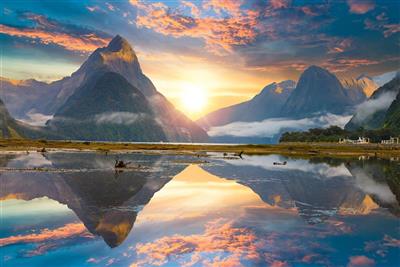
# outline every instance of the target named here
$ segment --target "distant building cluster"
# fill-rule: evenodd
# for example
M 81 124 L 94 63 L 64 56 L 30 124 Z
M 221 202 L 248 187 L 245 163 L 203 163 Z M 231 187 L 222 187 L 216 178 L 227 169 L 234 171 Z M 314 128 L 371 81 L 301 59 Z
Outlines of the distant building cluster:
M 366 137 L 360 137 L 356 140 L 355 140 L 344 138 L 339 139 L 339 143 L 344 144 L 368 144 L 370 143 L 370 139 Z
M 360 137 L 356 140 L 345 138 L 340 138 L 339 141 L 340 144 L 369 144 L 370 142 L 370 138 L 364 137 Z M 385 140 L 381 140 L 381 144 L 400 144 L 400 137 L 390 137 L 389 139 Z
M 391 138 L 387 140 L 383 140 L 382 139 L 381 144 L 400 144 L 400 137 L 390 137 Z

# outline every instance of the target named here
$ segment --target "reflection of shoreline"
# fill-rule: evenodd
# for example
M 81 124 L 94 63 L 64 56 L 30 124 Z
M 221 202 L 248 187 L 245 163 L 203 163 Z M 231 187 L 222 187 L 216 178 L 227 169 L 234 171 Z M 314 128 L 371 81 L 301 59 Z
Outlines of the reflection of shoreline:
M 231 152 L 233 153 L 242 151 L 248 155 L 252 155 L 281 154 L 286 155 L 311 157 L 325 155 L 323 156 L 335 157 L 370 156 L 384 158 L 396 158 L 400 157 L 400 152 L 399 145 L 386 145 L 376 144 L 354 145 L 330 143 L 285 143 L 273 145 L 258 145 L 214 144 L 210 143 L 202 144 L 174 143 L 133 143 L 103 142 L 57 141 L 25 140 L 4 139 L 0 141 L 0 153 L 10 153 L 41 150 L 44 146 L 49 151 L 57 151 L 64 150 L 64 152 L 72 151 L 77 152 L 82 151 L 103 152 L 107 151 L 120 152 L 134 152 L 140 151 L 144 153 L 148 152 L 155 153 L 162 151 L 168 152 L 174 154 L 191 154 L 194 152 Z

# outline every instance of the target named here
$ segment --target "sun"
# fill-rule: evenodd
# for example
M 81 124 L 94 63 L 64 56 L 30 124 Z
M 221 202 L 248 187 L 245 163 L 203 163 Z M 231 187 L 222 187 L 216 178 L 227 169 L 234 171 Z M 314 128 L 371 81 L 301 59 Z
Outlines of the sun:
M 187 112 L 192 113 L 198 113 L 202 111 L 206 105 L 207 101 L 206 95 L 204 89 L 198 86 L 194 85 L 187 85 L 182 88 L 182 91 L 180 95 L 181 103 L 183 107 Z

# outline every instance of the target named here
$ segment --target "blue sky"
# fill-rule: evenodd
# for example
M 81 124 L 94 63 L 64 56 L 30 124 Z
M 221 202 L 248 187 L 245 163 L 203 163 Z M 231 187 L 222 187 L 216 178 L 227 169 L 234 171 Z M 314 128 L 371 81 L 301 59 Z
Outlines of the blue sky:
M 118 34 L 128 39 L 137 53 L 144 71 L 152 80 L 161 92 L 173 100 L 178 97 L 181 89 L 189 84 L 203 87 L 210 99 L 209 109 L 241 101 L 250 97 L 270 82 L 297 78 L 307 65 L 316 64 L 327 68 L 341 77 L 355 77 L 363 73 L 374 75 L 400 68 L 400 2 L 393 0 L 376 1 L 372 0 L 320 1 L 302 0 L 238 1 L 230 0 L 194 1 L 139 1 L 135 0 L 105 1 L 70 0 L 54 1 L 3 0 L 0 4 L 2 15 L 0 19 L 0 36 L 2 52 L 1 76 L 18 79 L 34 78 L 49 81 L 69 75 L 78 68 L 95 48 L 106 45 L 111 38 Z

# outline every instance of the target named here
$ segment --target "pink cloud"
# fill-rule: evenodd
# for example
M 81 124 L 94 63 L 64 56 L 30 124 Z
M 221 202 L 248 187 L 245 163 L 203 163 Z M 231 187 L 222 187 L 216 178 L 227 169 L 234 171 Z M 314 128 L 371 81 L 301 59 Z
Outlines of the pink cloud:
M 211 52 L 217 54 L 231 52 L 233 46 L 247 44 L 253 41 L 257 35 L 256 27 L 257 23 L 258 11 L 247 9 L 240 9 L 241 1 L 214 1 L 208 2 L 202 7 L 206 9 L 212 9 L 218 14 L 224 12 L 228 15 L 222 15 L 218 17 L 206 16 L 202 16 L 199 8 L 195 9 L 190 5 L 196 16 L 187 16 L 179 14 L 161 2 L 151 3 L 142 3 L 141 1 L 131 0 L 130 3 L 139 9 L 136 22 L 137 26 L 151 29 L 164 35 L 169 35 L 177 38 L 182 37 L 186 37 L 199 38 L 204 40 L 207 48 Z
M 270 0 L 270 5 L 275 9 L 286 8 L 290 5 L 291 1 L 292 0 Z
M 12 36 L 34 39 L 44 44 L 55 44 L 72 51 L 90 52 L 99 47 L 105 46 L 110 40 L 110 38 L 101 37 L 97 33 L 85 30 L 78 31 L 74 28 L 70 28 L 69 25 L 63 25 L 54 20 L 51 20 L 42 15 L 31 13 L 24 13 L 23 17 L 37 24 L 32 28 L 23 28 L 0 24 L 0 33 L 6 34 Z M 86 7 L 90 10 L 95 10 L 95 7 L 92 8 Z
M 8 237 L 0 238 L 0 247 L 3 246 L 20 243 L 36 243 L 46 241 L 53 241 L 55 240 L 69 238 L 77 236 L 92 236 L 90 234 L 82 223 L 70 223 L 60 227 L 52 230 L 46 229 L 41 230 L 41 232 L 37 234 L 32 234 L 12 236 Z
M 285 261 L 273 261 L 270 266 L 271 267 L 289 267 L 288 263 Z
M 42 29 L 26 28 L 23 29 L 4 25 L 0 23 L 0 33 L 6 34 L 12 36 L 22 37 L 40 40 L 41 43 L 46 44 L 56 44 L 68 50 L 75 51 L 90 52 L 94 50 L 99 47 L 104 46 L 109 42 L 109 39 L 100 37 L 93 33 L 87 34 L 83 34 L 78 37 L 70 35 L 66 33 L 56 33 Z
M 382 27 L 386 30 L 383 31 L 384 37 L 386 37 L 386 38 L 396 33 L 400 32 L 400 24 L 387 24 L 389 25 L 385 25 Z
M 371 266 L 375 266 L 375 262 L 374 260 L 369 258 L 365 256 L 354 256 L 350 257 L 350 260 L 348 264 L 348 267 L 353 267 L 360 266 L 364 267 Z
M 204 233 L 185 236 L 181 235 L 166 236 L 150 243 L 138 244 L 135 249 L 140 258 L 133 266 L 160 265 L 166 264 L 172 259 L 178 261 L 181 265 L 190 266 L 197 264 L 204 266 L 240 266 L 240 259 L 255 260 L 260 260 L 260 255 L 257 251 L 257 242 L 255 234 L 249 230 L 244 228 L 237 228 L 233 227 L 232 222 L 223 223 L 219 220 L 206 225 Z M 210 259 L 202 260 L 199 254 L 214 253 L 220 254 Z M 183 262 L 181 256 L 190 253 L 193 255 L 189 262 Z
M 347 2 L 350 8 L 350 12 L 352 13 L 359 14 L 364 14 L 371 10 L 375 8 L 375 3 L 371 0 L 348 0 Z
M 348 38 L 347 38 L 334 43 L 329 49 L 328 53 L 332 54 L 333 53 L 341 53 L 347 50 L 351 47 L 352 43 L 352 40 Z
M 201 13 L 199 9 L 194 3 L 187 1 L 181 1 L 182 6 L 186 7 L 190 9 L 191 15 L 197 18 L 200 17 Z

